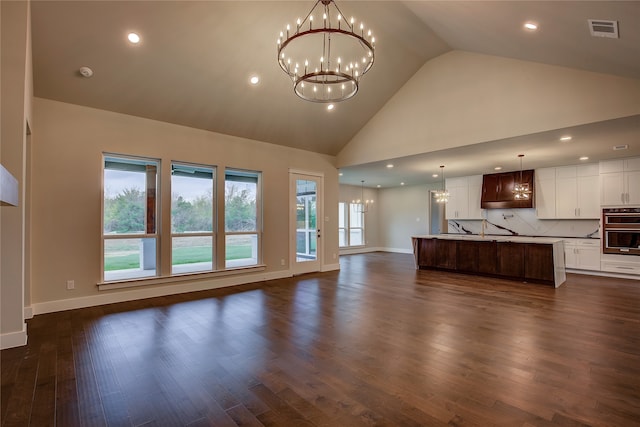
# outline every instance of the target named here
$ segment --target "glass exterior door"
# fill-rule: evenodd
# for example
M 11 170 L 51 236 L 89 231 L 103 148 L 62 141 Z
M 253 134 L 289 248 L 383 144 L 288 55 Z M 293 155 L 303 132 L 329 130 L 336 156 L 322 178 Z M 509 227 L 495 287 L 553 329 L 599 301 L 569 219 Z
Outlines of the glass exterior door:
M 292 230 L 293 240 L 292 268 L 294 274 L 300 274 L 320 270 L 320 250 L 321 236 L 320 221 L 322 217 L 320 213 L 321 181 L 320 177 L 297 174 L 291 174 L 292 205 L 295 210 L 292 214 L 293 220 Z

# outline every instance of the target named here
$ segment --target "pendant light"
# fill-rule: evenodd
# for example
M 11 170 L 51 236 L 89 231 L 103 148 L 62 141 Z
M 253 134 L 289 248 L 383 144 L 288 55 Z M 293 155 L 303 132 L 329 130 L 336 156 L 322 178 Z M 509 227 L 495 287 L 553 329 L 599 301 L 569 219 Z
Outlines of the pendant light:
M 441 172 L 442 186 L 441 190 L 438 190 L 434 192 L 435 197 L 435 201 L 438 203 L 446 203 L 448 202 L 449 192 L 445 189 L 444 165 L 440 165 Z
M 361 180 L 361 198 L 356 200 L 352 200 L 353 205 L 354 204 L 359 204 L 358 210 L 359 211 L 357 212 L 364 213 L 368 212 L 369 208 L 370 205 L 374 203 L 374 199 L 368 200 L 369 199 L 364 200 L 364 180 Z
M 530 197 L 531 191 L 529 188 L 529 184 L 524 182 L 523 178 L 522 161 L 524 154 L 519 154 L 518 156 L 520 160 L 520 181 L 515 183 L 513 191 L 515 200 L 528 200 Z

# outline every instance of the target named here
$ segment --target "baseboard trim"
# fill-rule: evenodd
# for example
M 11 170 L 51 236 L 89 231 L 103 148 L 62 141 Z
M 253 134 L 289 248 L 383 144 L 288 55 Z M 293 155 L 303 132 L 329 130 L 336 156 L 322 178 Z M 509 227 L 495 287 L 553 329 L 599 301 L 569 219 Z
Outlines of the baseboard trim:
M 23 330 L 18 332 L 13 332 L 0 335 L 0 350 L 23 346 L 27 344 L 27 333 L 26 324 L 23 323 Z
M 33 318 L 33 308 L 30 306 L 26 306 L 28 307 L 24 307 L 23 315 L 25 320 Z
M 340 264 L 338 263 L 334 263 L 336 264 L 327 264 L 322 266 L 321 268 L 321 272 L 325 272 L 332 271 L 340 270 Z
M 413 250 L 412 249 L 398 248 L 392 248 L 384 247 L 386 248 L 381 248 L 378 250 L 385 252 L 398 253 L 409 254 L 413 254 Z
M 597 276 L 604 277 L 618 278 L 634 280 L 640 280 L 640 275 L 632 274 L 622 274 L 613 272 L 603 271 L 585 270 L 571 269 L 567 268 L 565 273 L 571 273 L 576 274 Z
M 292 273 L 288 270 L 273 272 L 239 276 L 229 276 L 220 278 L 187 282 L 152 288 L 138 288 L 130 290 L 105 293 L 90 296 L 32 304 L 32 311 L 34 315 L 63 311 L 68 310 L 136 300 L 184 293 L 215 289 L 284 278 L 292 277 Z
M 377 252 L 381 251 L 381 248 L 375 247 L 362 247 L 360 248 L 348 248 L 340 249 L 340 255 L 346 255 L 359 254 L 366 253 Z

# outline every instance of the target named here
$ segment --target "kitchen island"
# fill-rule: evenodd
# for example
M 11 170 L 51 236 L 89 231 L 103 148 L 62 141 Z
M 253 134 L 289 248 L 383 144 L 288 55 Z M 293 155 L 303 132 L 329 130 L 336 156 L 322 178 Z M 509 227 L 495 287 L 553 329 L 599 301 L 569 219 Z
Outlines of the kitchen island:
M 431 269 L 505 278 L 527 282 L 548 284 L 558 287 L 566 281 L 563 240 L 559 238 L 512 236 L 453 234 L 412 236 L 414 258 L 417 269 Z

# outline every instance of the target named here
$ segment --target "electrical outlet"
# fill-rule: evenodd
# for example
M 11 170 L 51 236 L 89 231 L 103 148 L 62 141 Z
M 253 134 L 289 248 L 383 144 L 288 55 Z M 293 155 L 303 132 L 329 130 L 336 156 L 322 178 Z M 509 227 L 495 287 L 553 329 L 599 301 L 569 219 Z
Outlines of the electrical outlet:
M 67 284 L 66 286 L 67 290 L 71 290 L 75 289 L 75 281 L 73 280 L 67 280 Z
M 285 258 L 281 259 L 281 266 L 284 266 L 285 264 L 285 259 L 283 259 Z

